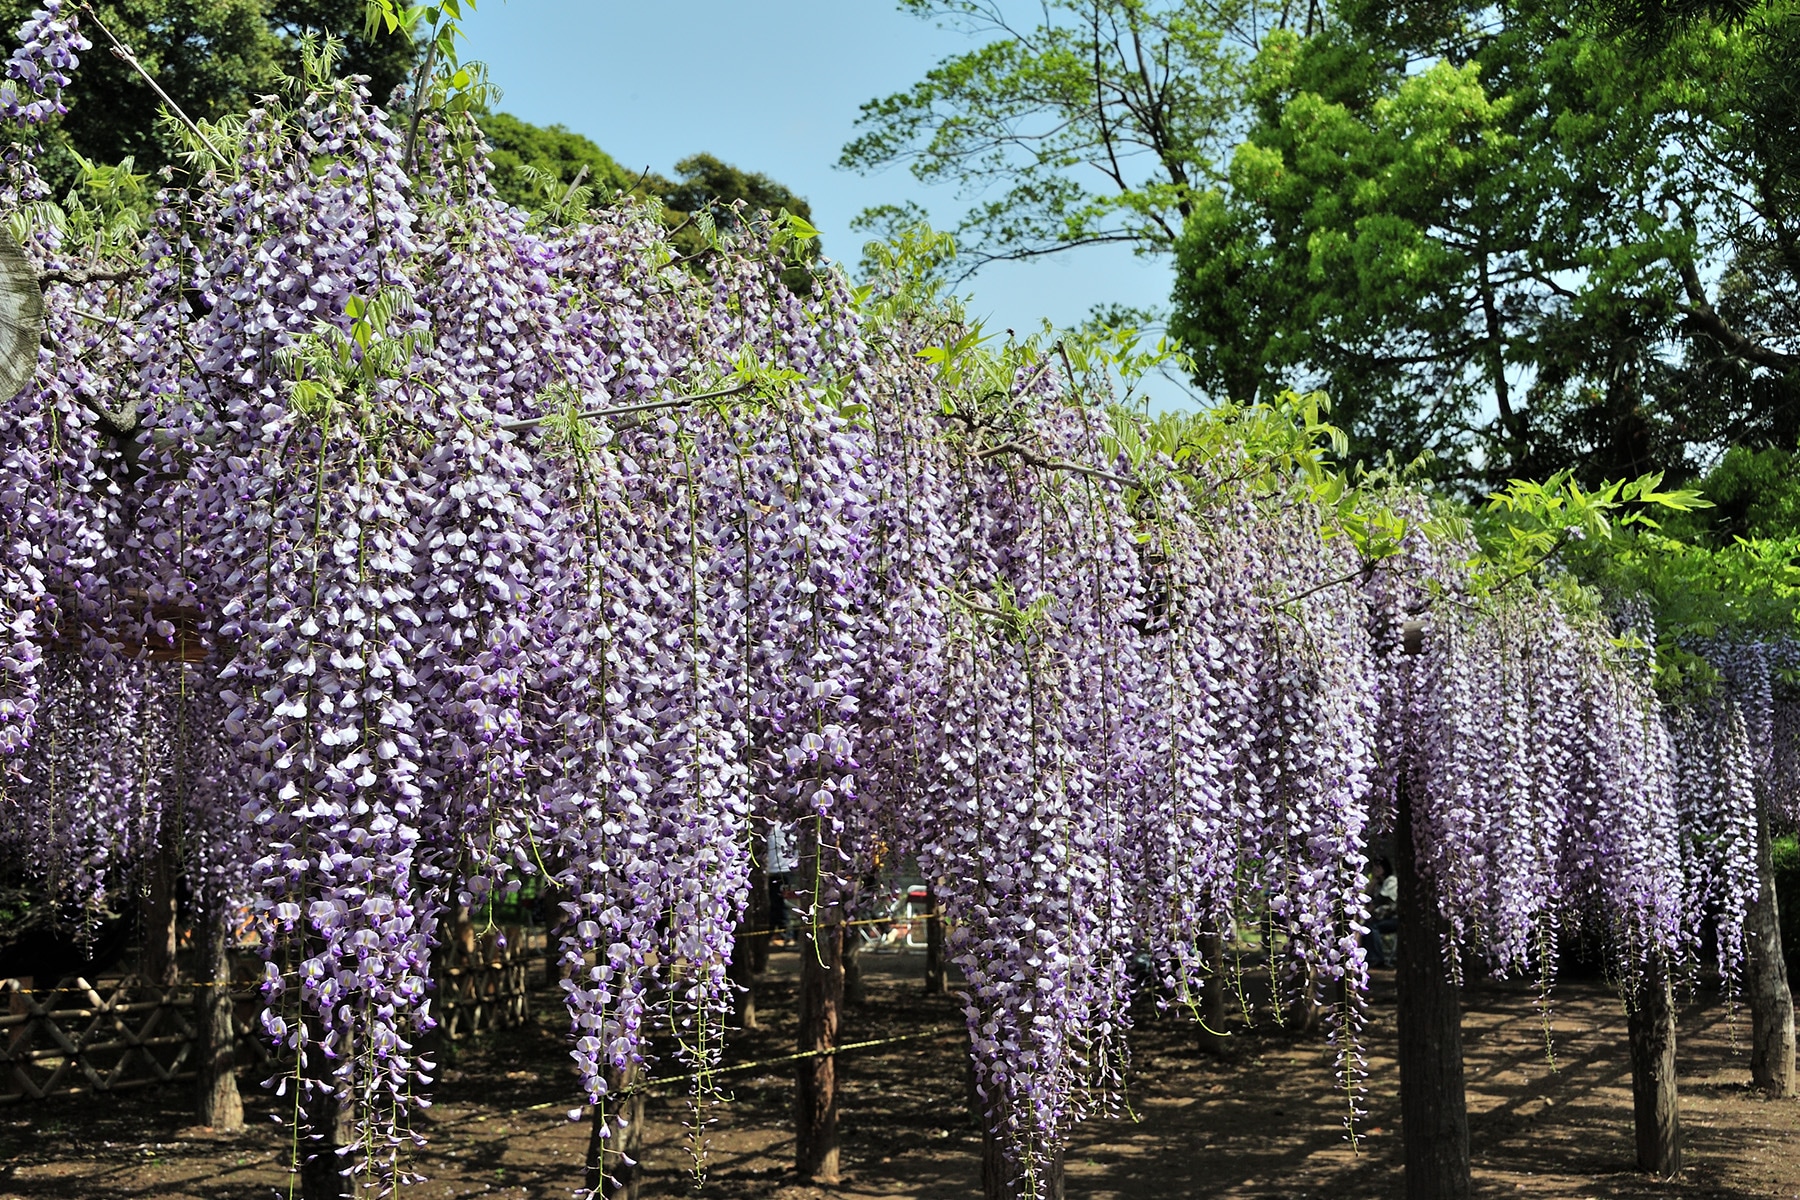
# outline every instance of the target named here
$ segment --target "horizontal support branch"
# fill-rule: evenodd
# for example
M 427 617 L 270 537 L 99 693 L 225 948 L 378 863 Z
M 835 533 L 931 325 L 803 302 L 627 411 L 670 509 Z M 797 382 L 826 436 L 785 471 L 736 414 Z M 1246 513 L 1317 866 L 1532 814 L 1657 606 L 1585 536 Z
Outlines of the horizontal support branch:
M 41 287 L 56 283 L 63 283 L 77 286 L 95 282 L 119 282 L 138 277 L 144 273 L 145 268 L 138 266 L 128 266 L 119 268 L 82 270 L 70 269 L 53 269 L 39 273 L 38 280 Z
M 753 384 L 743 383 L 725 389 L 624 406 L 599 408 L 581 411 L 573 415 L 583 420 L 604 419 L 682 407 L 710 400 L 737 395 L 752 390 Z M 514 433 L 527 431 L 558 419 L 554 414 L 534 418 L 500 423 L 498 427 L 504 431 Z
M 1016 441 L 1009 441 L 993 446 L 987 447 L 978 452 L 976 457 L 982 461 L 1004 454 L 1012 454 L 1028 464 L 1044 469 L 1078 474 L 1111 482 L 1128 487 L 1141 487 L 1138 480 L 1072 461 L 1049 458 Z

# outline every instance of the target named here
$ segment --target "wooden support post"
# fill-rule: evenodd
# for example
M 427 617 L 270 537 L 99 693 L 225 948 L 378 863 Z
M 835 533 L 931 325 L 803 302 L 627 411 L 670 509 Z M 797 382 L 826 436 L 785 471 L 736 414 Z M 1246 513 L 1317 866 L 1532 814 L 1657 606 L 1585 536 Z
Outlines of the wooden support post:
M 1780 918 L 1775 890 L 1769 823 L 1766 807 L 1759 801 L 1757 819 L 1757 896 L 1746 915 L 1745 930 L 1747 957 L 1745 980 L 1752 1020 L 1751 1071 L 1753 1084 L 1771 1096 L 1783 1098 L 1796 1096 L 1796 1040 L 1794 1007 L 1783 955 Z
M 1224 958 L 1224 938 L 1218 935 L 1209 935 L 1202 939 L 1202 950 L 1206 960 L 1206 974 L 1202 982 L 1200 1013 L 1201 1023 L 1200 1044 L 1203 1051 L 1216 1056 L 1224 1054 L 1227 1042 L 1225 1026 L 1227 1009 L 1226 1000 L 1227 983 Z
M 608 1067 L 606 1080 L 608 1092 L 594 1108 L 585 1166 L 583 1200 L 637 1200 L 642 1176 L 640 1161 L 642 1151 L 644 1099 L 638 1087 L 642 1077 L 642 1067 L 635 1064 L 627 1069 Z
M 1675 1012 L 1669 971 L 1663 957 L 1658 953 L 1641 969 L 1635 995 L 1627 997 L 1637 1164 L 1640 1170 L 1665 1178 L 1674 1177 L 1681 1169 L 1682 1154 L 1677 1085 Z
M 842 960 L 843 966 L 843 1003 L 849 1007 L 859 1007 L 865 1004 L 867 997 L 866 986 L 861 959 L 862 941 L 859 927 L 846 925 L 843 940 Z
M 1003 1139 L 995 1132 L 1004 1125 L 1004 1101 L 997 1098 L 983 1112 L 983 1137 L 981 1167 L 983 1200 L 1013 1200 L 1016 1180 L 1013 1165 L 1006 1156 Z M 1063 1152 L 1059 1146 L 1053 1153 L 1043 1185 L 1036 1193 L 1040 1200 L 1065 1200 L 1066 1191 Z
M 351 1159 L 338 1151 L 355 1143 L 351 1106 L 334 1091 L 312 1093 L 302 1102 L 302 1119 L 305 1123 L 300 1144 L 299 1189 L 301 1200 L 343 1200 L 354 1195 L 354 1183 L 346 1173 Z M 319 1054 L 315 1046 L 312 1053 Z
M 298 1148 L 301 1160 L 298 1166 L 300 1200 L 343 1200 L 354 1195 L 355 1183 L 346 1173 L 351 1163 L 350 1157 L 338 1151 L 355 1143 L 353 1100 L 342 1094 L 333 1070 L 333 1062 L 347 1060 L 355 1051 L 348 1043 L 338 1046 L 339 1059 L 328 1059 L 317 1042 L 323 1031 L 316 1015 L 305 1017 L 307 1042 L 306 1057 L 301 1073 L 309 1085 L 300 1097 L 299 1116 L 302 1124 Z
M 943 995 L 946 990 L 945 950 L 945 933 L 942 907 L 938 899 L 934 881 L 927 889 L 927 937 L 925 971 L 925 992 L 930 995 Z
M 748 1031 L 759 1030 L 756 999 L 756 984 L 754 964 L 757 943 L 767 941 L 746 913 L 746 919 L 738 925 L 728 966 L 728 977 L 736 990 L 736 1008 L 740 1028 Z
M 770 881 L 766 869 L 761 866 L 753 867 L 751 874 L 748 919 L 750 928 L 758 932 L 752 943 L 751 970 L 753 974 L 761 975 L 766 969 L 773 937 Z
M 177 982 L 179 975 L 177 958 L 178 936 L 178 915 L 176 873 L 171 850 L 165 847 L 157 852 L 151 865 L 147 889 L 140 908 L 142 919 L 142 974 L 147 983 L 170 987 Z
M 236 1079 L 235 1038 L 230 959 L 231 910 L 221 896 L 207 903 L 201 915 L 199 985 L 196 996 L 197 1118 L 200 1125 L 223 1131 L 238 1131 L 244 1127 L 244 1110 Z
M 1420 874 L 1415 849 L 1411 789 L 1403 773 L 1399 787 L 1395 831 L 1399 896 L 1397 983 L 1398 1048 L 1405 1200 L 1467 1200 L 1471 1192 L 1471 1165 L 1462 1050 L 1460 993 L 1450 978 L 1444 952 L 1446 928 L 1434 889 Z
M 840 1180 L 836 1061 L 834 1053 L 839 1041 L 839 1014 L 843 990 L 842 954 L 845 931 L 839 904 L 821 904 L 818 895 L 807 895 L 808 910 L 801 915 L 799 944 L 800 968 L 798 995 L 798 1052 L 810 1056 L 797 1061 L 796 1118 L 796 1166 L 799 1179 L 831 1186 Z M 800 861 L 803 879 L 819 879 L 818 858 L 820 851 L 815 831 L 809 828 L 804 836 Z

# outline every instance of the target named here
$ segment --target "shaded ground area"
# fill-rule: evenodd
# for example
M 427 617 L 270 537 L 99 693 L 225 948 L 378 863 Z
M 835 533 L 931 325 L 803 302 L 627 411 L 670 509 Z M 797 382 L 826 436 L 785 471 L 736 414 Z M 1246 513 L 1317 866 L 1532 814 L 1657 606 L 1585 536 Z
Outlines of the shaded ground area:
M 1800 1197 L 1800 1102 L 1764 1102 L 1747 1088 L 1747 1019 L 1704 995 L 1682 1013 L 1680 1052 L 1688 1166 L 1682 1179 L 1660 1183 L 1632 1174 L 1629 1081 L 1622 1014 L 1616 1001 L 1598 985 L 1561 985 L 1550 1020 L 1556 1063 L 1547 1058 L 1542 1017 L 1529 990 L 1486 986 L 1472 993 L 1465 1029 L 1478 1194 L 1487 1197 Z M 921 995 L 922 960 L 916 956 L 868 957 L 869 1003 L 847 1014 L 844 1041 L 910 1038 L 843 1057 L 845 1184 L 830 1190 L 795 1185 L 789 1171 L 792 1064 L 751 1065 L 792 1051 L 794 951 L 777 951 L 760 989 L 765 1029 L 736 1037 L 720 1082 L 729 1102 L 706 1109 L 698 1126 L 679 1086 L 664 1089 L 649 1103 L 646 1198 L 693 1195 L 696 1128 L 708 1171 L 700 1195 L 728 1199 L 812 1200 L 829 1196 L 931 1200 L 977 1196 L 979 1132 L 967 1113 L 961 1020 L 951 1000 Z M 1145 1200 L 1151 1197 L 1385 1198 L 1398 1194 L 1397 1099 L 1389 976 L 1378 983 L 1367 1037 L 1371 1074 L 1360 1146 L 1354 1152 L 1342 1137 L 1340 1116 L 1348 1099 L 1333 1085 L 1332 1054 L 1322 1041 L 1276 1031 L 1235 1033 L 1224 1061 L 1200 1053 L 1191 1024 L 1146 1013 L 1139 1018 L 1131 1117 L 1090 1123 L 1069 1152 L 1069 1196 Z M 191 1128 L 183 1089 L 0 1110 L 0 1200 L 260 1200 L 288 1194 L 285 1141 L 264 1094 L 250 1084 L 251 1131 L 222 1139 Z M 430 1180 L 405 1192 L 418 1197 L 564 1198 L 578 1188 L 587 1124 L 568 1120 L 572 1081 L 556 995 L 536 996 L 536 1022 L 465 1048 L 448 1064 L 413 1162 Z

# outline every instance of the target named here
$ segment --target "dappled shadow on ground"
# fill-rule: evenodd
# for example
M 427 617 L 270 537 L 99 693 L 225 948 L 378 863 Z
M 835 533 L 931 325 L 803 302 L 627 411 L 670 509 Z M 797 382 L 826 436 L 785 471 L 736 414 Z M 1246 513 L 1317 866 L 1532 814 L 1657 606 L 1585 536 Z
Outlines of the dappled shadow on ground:
M 1531 989 L 1492 984 L 1471 990 L 1465 1032 L 1477 1193 L 1483 1197 L 1723 1199 L 1800 1196 L 1800 1102 L 1766 1102 L 1747 1089 L 1746 1019 L 1705 994 L 1682 1013 L 1680 1052 L 1688 1166 L 1681 1180 L 1654 1181 L 1632 1172 L 1629 1078 L 1621 1006 L 1598 985 L 1560 986 L 1546 1014 Z M 917 956 L 870 958 L 870 1003 L 845 1015 L 845 1041 L 909 1038 L 843 1056 L 844 1182 L 833 1190 L 798 1185 L 791 1173 L 792 1064 L 765 1062 L 793 1048 L 793 951 L 777 951 L 760 987 L 764 1029 L 733 1035 L 718 1085 L 725 1101 L 696 1111 L 680 1085 L 658 1090 L 648 1104 L 645 1196 L 788 1200 L 960 1200 L 978 1195 L 979 1131 L 969 1115 L 959 1013 L 953 1000 L 923 996 Z M 1132 1200 L 1166 1197 L 1376 1200 L 1398 1195 L 1399 1151 L 1391 976 L 1372 995 L 1365 1041 L 1370 1073 L 1355 1149 L 1342 1134 L 1349 1097 L 1334 1083 L 1334 1053 L 1319 1037 L 1237 1027 L 1222 1059 L 1202 1054 L 1192 1024 L 1140 1012 L 1128 1114 L 1084 1126 L 1067 1153 L 1069 1196 Z M 226 1139 L 191 1128 L 182 1089 L 0 1110 L 0 1200 L 260 1200 L 288 1194 L 285 1136 L 270 1119 L 276 1100 L 249 1084 L 252 1130 Z M 569 1118 L 574 1083 L 555 992 L 538 994 L 534 1023 L 463 1048 L 445 1062 L 435 1107 L 419 1124 L 428 1146 L 409 1153 L 409 1162 L 430 1180 L 403 1193 L 418 1197 L 566 1198 L 578 1189 L 588 1127 Z M 695 1178 L 696 1153 L 706 1162 L 703 1183 Z

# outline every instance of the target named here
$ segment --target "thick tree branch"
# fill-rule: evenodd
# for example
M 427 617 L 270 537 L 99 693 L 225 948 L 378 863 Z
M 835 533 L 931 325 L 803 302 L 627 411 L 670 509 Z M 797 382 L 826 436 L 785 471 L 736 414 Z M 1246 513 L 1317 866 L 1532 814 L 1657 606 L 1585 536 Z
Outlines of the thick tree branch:
M 1746 361 L 1785 373 L 1800 365 L 1800 356 L 1776 350 L 1745 336 L 1734 329 L 1720 316 L 1707 296 L 1702 282 L 1691 260 L 1684 260 L 1677 265 L 1690 304 L 1675 306 L 1693 326 L 1717 342 L 1733 355 Z
M 976 456 L 978 460 L 985 460 L 1005 454 L 1013 455 L 1030 465 L 1049 470 L 1067 472 L 1104 480 L 1128 487 L 1140 487 L 1138 480 L 1071 461 L 1050 458 L 1016 441 L 1010 441 L 987 447 L 979 451 Z
M 146 269 L 141 266 L 126 266 L 117 268 L 80 270 L 63 268 L 44 271 L 37 277 L 40 287 L 61 283 L 79 286 L 95 282 L 120 282 L 143 275 Z
M 710 400 L 737 395 L 751 390 L 754 384 L 744 383 L 725 389 L 624 406 L 600 408 L 581 411 L 575 414 L 578 418 L 586 420 L 609 418 L 682 407 Z M 501 423 L 497 427 L 506 432 L 516 433 L 530 430 L 557 419 L 556 414 Z

